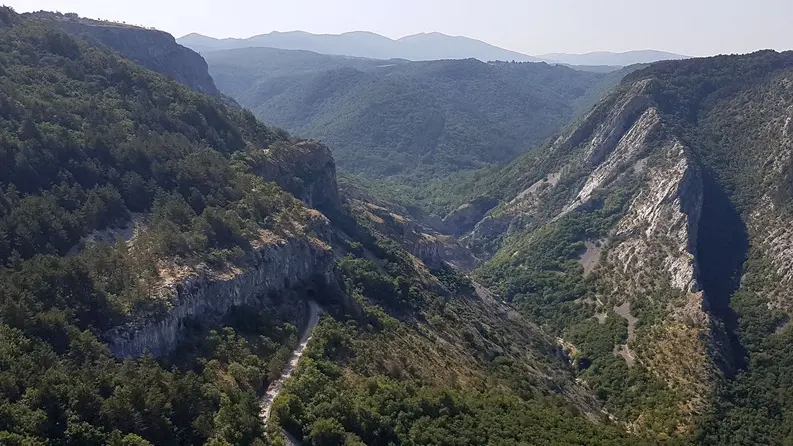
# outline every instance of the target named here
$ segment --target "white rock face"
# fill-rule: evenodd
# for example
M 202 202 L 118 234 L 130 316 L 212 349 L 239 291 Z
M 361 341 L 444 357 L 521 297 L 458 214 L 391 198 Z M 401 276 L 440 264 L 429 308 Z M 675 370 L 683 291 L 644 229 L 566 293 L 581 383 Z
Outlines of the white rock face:
M 590 146 L 587 163 L 598 166 L 589 176 L 586 182 L 579 192 L 575 200 L 566 207 L 564 213 L 570 212 L 579 205 L 585 203 L 592 197 L 592 193 L 598 188 L 602 187 L 615 178 L 626 165 L 630 162 L 640 153 L 646 149 L 646 139 L 650 133 L 660 125 L 660 118 L 656 108 L 648 108 L 628 131 L 619 140 L 616 146 L 609 152 L 607 157 L 598 164 L 593 163 L 595 156 L 600 159 L 606 155 L 605 148 L 600 146 Z M 610 134 L 609 139 L 615 139 L 616 135 Z
M 558 183 L 534 184 L 503 206 L 487 226 L 497 229 L 527 222 L 537 228 L 577 211 L 585 212 L 597 208 L 599 200 L 613 191 L 635 191 L 624 214 L 611 229 L 605 241 L 600 264 L 592 272 L 599 284 L 600 299 L 629 321 L 629 338 L 626 344 L 615 344 L 614 354 L 623 357 L 630 366 L 644 368 L 671 388 L 680 389 L 679 414 L 682 429 L 705 401 L 714 371 L 711 360 L 713 339 L 718 336 L 718 327 L 707 311 L 706 299 L 699 283 L 697 259 L 697 240 L 703 203 L 703 179 L 697 162 L 689 150 L 666 126 L 660 112 L 649 99 L 648 89 L 652 87 L 653 80 L 639 81 L 606 106 L 597 108 L 571 133 L 557 141 L 550 151 L 566 161 L 555 165 L 551 162 L 549 172 L 559 173 Z M 648 302 L 663 315 L 649 323 L 645 320 Z M 484 220 L 477 228 L 486 226 Z
M 298 287 L 331 284 L 334 260 L 330 248 L 307 238 L 294 238 L 275 242 L 254 250 L 252 265 L 244 270 L 225 276 L 219 276 L 206 268 L 185 278 L 166 285 L 160 292 L 161 298 L 167 298 L 172 305 L 172 309 L 158 319 L 142 321 L 123 326 L 113 332 L 108 340 L 112 351 L 118 357 L 136 357 L 148 352 L 156 356 L 163 355 L 173 350 L 182 338 L 185 323 L 191 319 L 216 319 L 223 316 L 233 307 L 243 305 L 268 305 L 268 295 Z
M 646 290 L 657 277 L 665 277 L 671 287 L 681 291 L 694 292 L 698 290 L 695 259 L 696 237 L 702 205 L 702 181 L 697 169 L 692 167 L 683 145 L 676 140 L 657 150 L 664 155 L 661 163 L 646 172 L 647 181 L 616 228 L 615 237 L 619 241 L 608 253 L 609 262 L 622 271 L 632 282 L 626 291 Z
M 596 108 L 576 127 L 568 134 L 559 138 L 551 149 L 552 156 L 562 156 L 567 152 L 579 152 L 568 165 L 533 184 L 506 203 L 498 216 L 489 216 L 478 224 L 473 232 L 473 238 L 488 238 L 489 234 L 503 228 L 511 228 L 514 222 L 524 216 L 532 216 L 547 205 L 547 199 L 565 177 L 580 169 L 589 170 L 589 176 L 575 198 L 559 211 L 558 217 L 568 213 L 589 200 L 596 189 L 605 185 L 619 175 L 627 162 L 632 160 L 640 152 L 645 149 L 645 141 L 661 123 L 657 109 L 652 108 L 646 92 L 652 82 L 647 80 L 638 82 L 615 103 L 608 107 L 602 106 Z

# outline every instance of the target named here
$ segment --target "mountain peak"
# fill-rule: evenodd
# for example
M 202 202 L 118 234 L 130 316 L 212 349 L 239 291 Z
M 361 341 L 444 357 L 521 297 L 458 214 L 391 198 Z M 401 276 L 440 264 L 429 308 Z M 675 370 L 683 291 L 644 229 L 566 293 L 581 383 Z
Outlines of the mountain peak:
M 194 33 L 190 33 L 178 38 L 178 39 L 197 38 L 204 38 L 211 39 L 211 37 L 198 33 L 192 32 Z
M 432 32 L 422 32 L 409 35 L 403 37 L 397 40 L 402 40 L 411 38 L 416 37 L 454 37 L 449 35 L 442 33 L 434 31 Z

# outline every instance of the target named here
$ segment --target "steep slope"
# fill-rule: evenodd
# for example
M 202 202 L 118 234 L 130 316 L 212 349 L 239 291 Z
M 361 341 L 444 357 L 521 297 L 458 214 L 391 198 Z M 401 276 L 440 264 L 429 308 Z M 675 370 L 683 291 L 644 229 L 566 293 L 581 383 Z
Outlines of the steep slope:
M 75 38 L 45 21 L 26 19 L 5 8 L 0 11 L 0 124 L 0 185 L 0 256 L 5 266 L 0 272 L 0 324 L 2 375 L 0 436 L 5 444 L 120 444 L 125 443 L 196 444 L 228 438 L 227 429 L 247 444 L 263 432 L 256 415 L 255 393 L 279 349 L 291 344 L 289 324 L 299 324 L 302 307 L 297 301 L 271 305 L 267 318 L 242 332 L 203 333 L 202 353 L 206 359 L 235 341 L 237 361 L 245 359 L 251 378 L 230 383 L 222 377 L 235 362 L 218 353 L 219 360 L 206 368 L 182 360 L 171 364 L 187 366 L 181 371 L 148 358 L 119 362 L 110 354 L 139 356 L 145 350 L 163 355 L 190 337 L 189 315 L 205 322 L 230 317 L 233 305 L 249 304 L 248 317 L 261 317 L 262 291 L 287 294 L 293 288 L 328 280 L 334 259 L 320 237 L 327 235 L 328 221 L 267 179 L 253 174 L 279 159 L 278 151 L 297 151 L 283 132 L 264 127 L 249 112 L 233 109 L 130 62 L 100 46 Z M 129 240 L 112 244 L 81 242 L 105 230 L 130 225 L 129 220 L 137 222 Z M 256 332 L 270 336 L 269 345 L 248 343 L 239 333 L 254 337 Z
M 176 43 L 174 37 L 162 31 L 147 29 L 111 22 L 93 20 L 79 17 L 73 14 L 61 14 L 42 11 L 25 15 L 27 17 L 36 20 L 49 22 L 69 32 L 105 45 L 116 51 L 124 57 L 136 63 L 170 78 L 199 92 L 218 97 L 220 93 L 208 72 L 207 64 L 197 53 Z
M 483 62 L 499 60 L 504 61 L 537 62 L 539 59 L 520 53 L 503 49 L 478 40 L 460 36 L 450 36 L 439 33 L 425 33 L 408 36 L 395 40 L 370 32 L 357 31 L 334 35 L 318 35 L 300 31 L 274 32 L 255 36 L 245 39 L 216 39 L 198 34 L 190 34 L 178 39 L 179 43 L 202 53 L 217 50 L 262 47 L 290 50 L 305 50 L 325 54 L 380 59 L 393 59 L 398 58 L 418 61 L 427 60 L 476 58 Z
M 378 231 L 383 222 L 365 218 L 346 226 L 345 237 L 368 233 L 375 237 L 354 237 L 345 258 L 338 263 L 345 293 L 358 305 L 340 307 L 331 303 L 325 305 L 333 317 L 323 318 L 313 335 L 297 372 L 273 404 L 269 426 L 271 438 L 278 439 L 280 428 L 312 444 L 374 444 L 403 443 L 434 444 L 447 442 L 452 438 L 464 443 L 495 442 L 515 443 L 523 438 L 540 438 L 544 441 L 583 444 L 629 444 L 629 437 L 613 427 L 585 422 L 586 418 L 601 424 L 607 419 L 587 390 L 571 380 L 566 361 L 550 338 L 484 289 L 448 268 L 429 269 Z
M 696 428 L 704 429 L 699 440 L 718 444 L 777 443 L 791 434 L 782 419 L 790 413 L 787 403 L 763 392 L 786 392 L 790 387 L 781 370 L 790 359 L 782 345 L 790 332 L 785 324 L 792 299 L 786 286 L 790 213 L 790 115 L 793 105 L 790 87 L 793 76 L 793 53 L 761 52 L 749 55 L 659 63 L 629 75 L 619 88 L 568 132 L 544 150 L 535 151 L 494 174 L 476 178 L 462 187 L 500 198 L 498 206 L 479 210 L 486 216 L 469 230 L 465 240 L 477 253 L 496 253 L 475 275 L 561 338 L 560 342 L 577 356 L 581 375 L 611 411 L 635 430 L 661 439 L 670 436 L 694 437 Z M 770 408 L 780 415 L 761 420 Z
M 336 62 L 347 66 L 334 70 L 308 72 L 304 69 L 293 75 L 275 77 L 258 67 L 272 64 L 272 52 L 248 50 L 234 54 L 219 52 L 207 54 L 210 70 L 217 78 L 219 87 L 264 120 L 279 125 L 294 133 L 321 139 L 332 147 L 341 169 L 371 178 L 400 175 L 425 180 L 460 170 L 473 169 L 505 162 L 554 134 L 619 80 L 618 74 L 585 72 L 543 64 L 484 63 L 472 60 L 401 63 L 392 61 L 374 63 L 354 59 Z
M 295 380 L 274 403 L 271 439 L 282 427 L 316 445 L 358 439 L 424 443 L 452 437 L 474 442 L 483 437 L 478 426 L 510 426 L 509 430 L 491 429 L 484 438 L 506 442 L 541 434 L 547 441 L 626 444 L 626 435 L 608 424 L 588 390 L 575 382 L 560 351 L 541 330 L 451 269 L 430 269 L 373 226 L 351 216 L 336 187 L 335 168 L 328 148 L 316 142 L 291 140 L 284 132 L 261 125 L 253 116 L 136 65 L 102 45 L 72 36 L 51 23 L 21 17 L 8 8 L 0 8 L 0 259 L 0 442 L 4 444 L 124 445 L 129 444 L 264 444 L 265 430 L 259 417 L 259 397 L 280 375 L 308 315 L 307 301 L 319 301 L 333 317 L 324 317 Z M 126 236 L 111 243 L 101 241 L 116 234 Z M 466 431 L 449 428 L 450 417 Z

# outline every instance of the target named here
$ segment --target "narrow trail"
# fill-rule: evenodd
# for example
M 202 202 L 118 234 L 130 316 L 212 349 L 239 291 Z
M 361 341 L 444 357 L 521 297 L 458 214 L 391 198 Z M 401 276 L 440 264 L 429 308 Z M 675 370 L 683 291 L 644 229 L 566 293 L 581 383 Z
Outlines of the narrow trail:
M 260 402 L 260 417 L 265 425 L 269 419 L 273 401 L 280 393 L 283 390 L 286 380 L 290 378 L 296 369 L 314 330 L 319 321 L 322 310 L 315 302 L 311 301 L 309 304 L 309 321 L 301 337 L 299 344 L 293 352 L 285 368 L 278 379 L 271 383 Z

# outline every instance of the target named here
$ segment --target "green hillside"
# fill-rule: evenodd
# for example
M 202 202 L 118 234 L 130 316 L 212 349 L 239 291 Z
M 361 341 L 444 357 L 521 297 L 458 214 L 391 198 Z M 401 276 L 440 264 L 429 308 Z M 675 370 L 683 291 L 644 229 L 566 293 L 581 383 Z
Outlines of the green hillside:
M 447 209 L 481 195 L 498 199 L 500 203 L 462 237 L 469 247 L 482 255 L 495 254 L 473 275 L 520 308 L 523 314 L 564 339 L 577 358 L 580 378 L 588 383 L 608 410 L 656 439 L 675 437 L 697 444 L 783 444 L 790 440 L 788 395 L 791 387 L 784 368 L 790 363 L 790 275 L 791 131 L 793 54 L 765 51 L 746 55 L 658 63 L 629 75 L 613 93 L 553 144 L 523 156 L 504 168 L 480 172 L 435 188 Z
M 570 378 L 566 360 L 555 356 L 553 342 L 530 323 L 500 315 L 507 310 L 478 298 L 467 278 L 449 269 L 431 270 L 338 203 L 333 162 L 317 143 L 291 141 L 284 132 L 262 125 L 247 111 L 231 108 L 47 23 L 28 20 L 5 8 L 0 9 L 0 299 L 0 443 L 12 445 L 257 445 L 280 441 L 281 427 L 313 444 L 360 444 L 361 440 L 423 443 L 455 438 L 473 445 L 484 438 L 480 427 L 497 420 L 506 431 L 492 427 L 485 437 L 503 443 L 536 435 L 548 441 L 590 444 L 626 444 L 628 436 L 602 418 L 588 393 Z M 260 419 L 260 395 L 280 374 L 299 339 L 308 299 L 317 299 L 327 310 L 297 382 L 277 400 L 276 418 L 267 427 Z M 263 263 L 264 284 L 286 268 L 316 268 L 325 285 L 289 276 L 269 296 L 255 296 L 221 314 L 203 310 L 240 297 Z M 169 334 L 177 336 L 176 347 L 157 356 L 125 354 L 116 346 L 119 333 L 133 337 L 140 333 L 156 333 L 139 341 L 162 346 Z M 322 193 L 330 221 L 267 178 L 273 178 L 310 203 Z M 427 428 L 409 433 L 408 424 Z
M 475 60 L 383 61 L 258 48 L 207 53 L 218 87 L 252 112 L 190 89 L 196 79 L 208 82 L 207 67 L 190 52 L 185 66 L 161 55 L 184 53 L 167 34 L 126 25 L 44 13 L 25 16 L 0 7 L 0 445 L 283 445 L 290 436 L 307 445 L 466 445 L 789 444 L 793 439 L 793 351 L 793 205 L 793 52 L 763 51 L 746 55 L 671 61 L 601 73 L 533 63 L 482 63 Z M 294 138 L 256 118 L 329 143 Z M 345 173 L 342 190 L 337 188 L 336 161 Z
M 253 111 L 262 120 L 276 124 L 298 135 L 319 138 L 332 147 L 341 170 L 368 178 L 394 177 L 407 185 L 412 178 L 424 181 L 458 171 L 476 169 L 504 163 L 552 136 L 595 102 L 629 70 L 609 73 L 584 72 L 565 67 L 528 63 L 483 63 L 472 59 L 425 62 L 377 61 L 257 48 L 210 52 L 206 57 L 219 88 Z
M 289 194 L 251 174 L 250 156 L 273 144 L 286 142 L 285 133 L 262 126 L 249 112 L 226 108 L 213 98 L 198 93 L 48 25 L 23 19 L 5 7 L 0 13 L 0 256 L 4 266 L 0 272 L 0 444 L 65 444 L 154 444 L 199 444 L 211 438 L 222 438 L 224 430 L 234 430 L 244 443 L 260 435 L 253 382 L 222 388 L 207 370 L 177 369 L 149 358 L 115 361 L 102 339 L 109 329 L 131 319 L 163 313 L 168 305 L 149 294 L 164 261 L 185 264 L 202 261 L 215 265 L 244 264 L 253 240 L 266 221 L 306 221 L 309 212 Z M 131 213 L 147 213 L 145 232 L 137 235 L 134 249 L 124 243 L 96 244 L 75 255 L 66 256 L 85 234 L 110 227 L 121 227 L 132 218 Z M 249 370 L 265 370 L 280 346 L 290 342 L 287 330 L 257 351 L 261 353 Z M 293 320 L 294 310 L 267 316 L 258 330 L 271 330 Z M 221 352 L 228 342 L 245 343 L 233 331 L 221 339 L 205 341 Z

